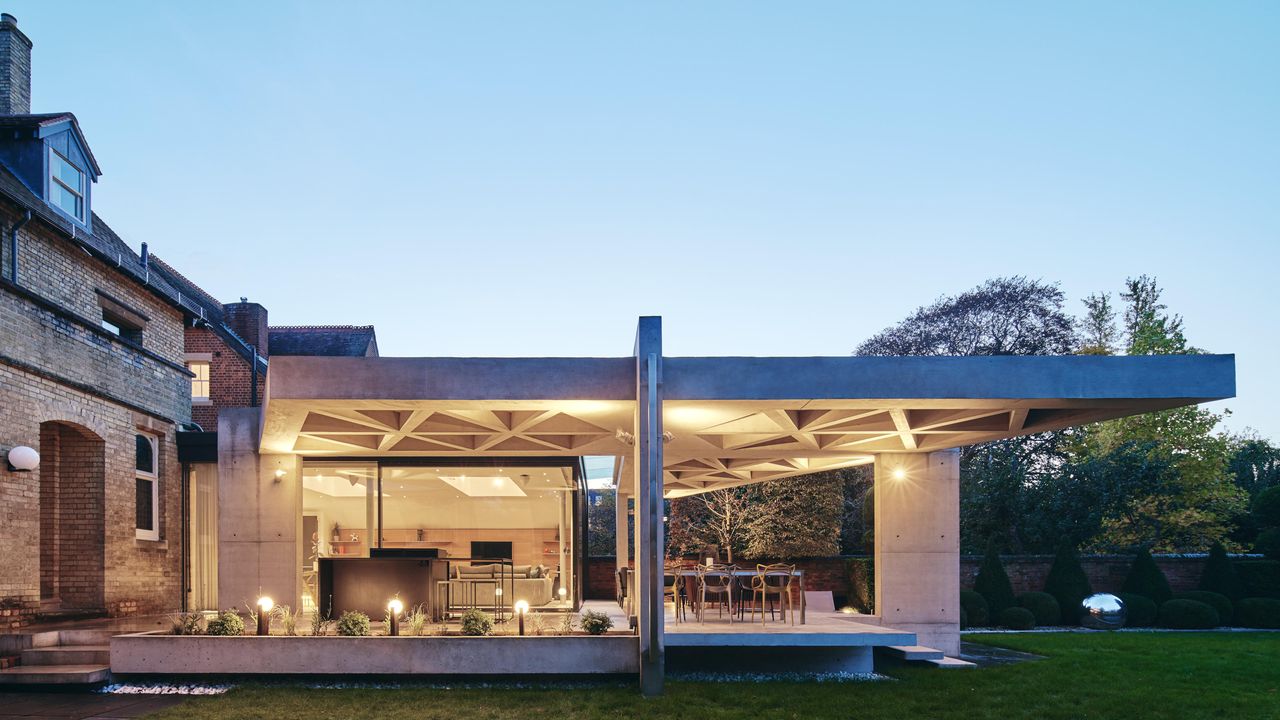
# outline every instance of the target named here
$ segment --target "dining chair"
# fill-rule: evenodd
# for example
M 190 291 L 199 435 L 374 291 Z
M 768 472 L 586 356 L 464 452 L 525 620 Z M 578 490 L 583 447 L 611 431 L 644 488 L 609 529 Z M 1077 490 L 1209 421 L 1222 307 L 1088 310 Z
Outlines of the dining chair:
M 674 568 L 665 568 L 663 575 L 663 605 L 665 605 L 669 596 L 672 603 L 674 618 L 679 623 L 681 619 L 681 587 L 680 576 Z
M 760 609 L 762 625 L 765 625 L 765 604 L 775 597 L 784 622 L 790 614 L 790 624 L 795 625 L 794 608 L 791 591 L 795 570 L 795 565 L 779 564 L 769 565 L 757 565 L 756 574 L 751 578 L 752 590 L 752 603 L 751 618 L 753 622 L 756 606 L 756 597 L 760 597 Z M 772 604 L 769 608 L 769 618 L 774 619 Z
M 716 601 L 719 614 L 722 619 L 726 605 L 729 612 L 729 623 L 733 624 L 733 592 L 736 584 L 735 575 L 737 568 L 731 565 L 700 566 L 697 578 L 699 590 L 699 603 L 698 612 L 699 622 L 705 623 L 706 602 L 709 594 Z

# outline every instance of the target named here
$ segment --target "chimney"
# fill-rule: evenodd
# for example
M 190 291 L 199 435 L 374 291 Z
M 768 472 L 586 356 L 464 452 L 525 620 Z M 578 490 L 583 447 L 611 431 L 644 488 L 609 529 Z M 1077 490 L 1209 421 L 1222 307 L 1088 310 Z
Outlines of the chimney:
M 241 298 L 240 302 L 223 305 L 225 325 L 251 345 L 255 346 L 259 355 L 268 356 L 268 311 L 258 303 L 248 302 L 246 298 Z
M 17 26 L 16 17 L 3 12 L 0 16 L 0 115 L 12 115 L 29 114 L 31 110 L 31 56 L 32 42 Z

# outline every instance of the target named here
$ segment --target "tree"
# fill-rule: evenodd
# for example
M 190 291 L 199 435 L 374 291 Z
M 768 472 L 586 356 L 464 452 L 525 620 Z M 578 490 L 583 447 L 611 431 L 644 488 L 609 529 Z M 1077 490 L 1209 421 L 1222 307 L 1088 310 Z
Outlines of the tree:
M 726 555 L 730 563 L 745 548 L 748 538 L 748 529 L 754 517 L 754 507 L 757 503 L 758 486 L 739 486 L 672 500 L 670 504 L 667 544 L 668 554 L 674 556 L 698 553 L 708 545 L 717 545 Z
M 1237 519 L 1245 512 L 1246 496 L 1233 482 L 1228 469 L 1229 447 L 1225 436 L 1215 431 L 1222 416 L 1194 405 L 1098 423 L 1075 433 L 1074 461 L 1078 464 L 1114 457 L 1127 446 L 1144 448 L 1154 466 L 1167 463 L 1168 473 L 1135 475 L 1133 487 L 1119 489 L 1129 501 L 1104 519 L 1097 545 L 1115 547 L 1146 545 L 1161 551 L 1200 549 L 1228 537 Z M 1126 280 L 1124 319 L 1125 350 L 1129 355 L 1196 353 L 1201 351 L 1188 345 L 1180 316 L 1168 314 L 1156 281 L 1146 275 Z
M 1218 593 L 1228 598 L 1234 603 L 1243 598 L 1245 593 L 1244 587 L 1225 549 L 1221 543 L 1215 543 L 1210 550 L 1199 584 L 1199 589 Z
M 1074 353 L 1076 346 L 1073 318 L 1064 310 L 1064 296 L 1058 285 L 1018 276 L 993 279 L 955 297 L 942 296 L 929 306 L 918 308 L 911 316 L 860 344 L 855 352 L 860 355 L 1060 355 Z M 1052 548 L 1057 536 L 1044 537 L 1031 527 L 1043 526 L 1034 500 L 1037 488 L 1062 462 L 1062 431 L 1015 438 L 963 448 L 961 456 L 961 543 L 967 551 L 979 550 L 993 537 L 1017 552 Z
M 1141 548 L 1134 559 L 1129 572 L 1121 588 L 1123 592 L 1141 595 L 1150 599 L 1159 605 L 1172 598 L 1172 591 L 1164 574 L 1146 548 Z
M 974 590 L 983 596 L 987 603 L 992 616 L 997 616 L 1004 610 L 1017 604 L 1011 583 L 1003 565 L 995 543 L 990 541 L 975 581 Z
M 988 280 L 978 287 L 954 297 L 943 296 L 927 307 L 922 307 L 897 325 L 881 332 L 859 345 L 854 354 L 891 356 L 902 355 L 1050 355 L 1071 354 L 1075 349 L 1074 321 L 1063 309 L 1064 295 L 1056 284 L 1015 276 Z
M 835 471 L 843 480 L 844 507 L 840 531 L 840 554 L 845 555 L 870 554 L 874 547 L 874 484 L 872 466 L 866 465 Z
M 1116 328 L 1116 314 L 1108 293 L 1090 295 L 1083 300 L 1087 313 L 1080 324 L 1082 344 L 1078 354 L 1113 355 L 1118 351 L 1119 334 Z
M 831 556 L 839 552 L 841 527 L 844 514 L 844 479 L 838 472 L 825 472 L 767 482 L 759 485 L 759 504 L 750 523 L 746 553 L 753 558 L 790 558 Z
M 1247 430 L 1243 433 L 1230 437 L 1228 441 L 1230 456 L 1228 468 L 1238 486 L 1244 489 L 1253 498 L 1269 488 L 1280 486 L 1280 449 L 1251 430 Z
M 588 491 L 587 545 L 588 557 L 608 557 L 616 554 L 616 490 L 609 488 Z
M 1092 594 L 1091 584 L 1081 564 L 1074 544 L 1064 541 L 1059 547 L 1053 563 L 1047 576 L 1044 590 L 1055 597 L 1059 604 L 1063 625 L 1075 625 L 1079 623 L 1082 600 Z

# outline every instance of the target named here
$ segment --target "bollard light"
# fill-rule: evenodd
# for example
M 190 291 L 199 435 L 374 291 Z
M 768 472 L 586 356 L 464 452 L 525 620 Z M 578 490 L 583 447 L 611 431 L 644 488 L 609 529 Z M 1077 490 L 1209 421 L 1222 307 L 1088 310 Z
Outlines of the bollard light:
M 516 601 L 514 609 L 518 617 L 518 631 L 520 636 L 525 635 L 525 626 L 524 624 L 525 616 L 529 609 L 529 603 L 524 599 Z
M 558 590 L 558 594 L 561 601 L 564 602 L 567 596 L 567 588 L 562 586 Z
M 265 636 L 269 635 L 270 627 L 270 620 L 271 612 L 274 606 L 273 600 L 267 596 L 263 596 L 258 599 L 257 604 L 258 609 L 257 618 L 257 636 Z
M 399 617 L 403 610 L 403 604 L 399 598 L 394 598 L 389 601 L 387 608 L 389 612 L 389 634 L 392 636 L 398 636 L 399 626 Z

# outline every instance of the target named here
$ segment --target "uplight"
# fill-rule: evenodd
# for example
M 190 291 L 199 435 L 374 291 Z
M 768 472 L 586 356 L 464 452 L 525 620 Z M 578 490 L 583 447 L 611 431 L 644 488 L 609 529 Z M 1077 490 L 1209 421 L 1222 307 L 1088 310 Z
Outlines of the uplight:
M 257 618 L 257 630 L 256 634 L 259 636 L 267 636 L 270 632 L 270 624 L 271 614 L 274 607 L 274 601 L 268 596 L 263 596 L 258 599 L 257 604 L 258 609 Z

